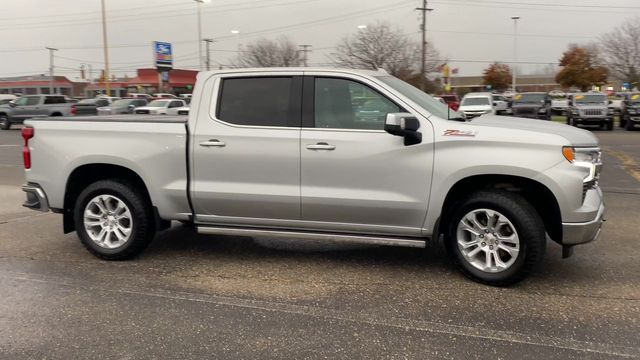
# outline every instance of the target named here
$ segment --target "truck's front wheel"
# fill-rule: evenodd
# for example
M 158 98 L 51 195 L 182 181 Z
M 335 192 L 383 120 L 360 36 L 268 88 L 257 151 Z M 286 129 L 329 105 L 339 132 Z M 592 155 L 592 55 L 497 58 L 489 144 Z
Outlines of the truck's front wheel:
M 139 254 L 146 248 L 153 238 L 155 233 L 155 224 L 152 210 L 148 200 L 139 189 L 125 181 L 115 180 L 102 180 L 89 185 L 77 198 L 74 214 L 75 227 L 79 237 L 84 246 L 97 257 L 107 260 L 122 260 L 131 258 Z
M 546 244 L 544 225 L 536 210 L 522 197 L 512 192 L 497 191 L 481 191 L 474 194 L 458 205 L 451 215 L 447 233 L 445 235 L 446 246 L 451 257 L 460 270 L 468 277 L 481 283 L 497 286 L 511 285 L 524 279 L 542 260 Z

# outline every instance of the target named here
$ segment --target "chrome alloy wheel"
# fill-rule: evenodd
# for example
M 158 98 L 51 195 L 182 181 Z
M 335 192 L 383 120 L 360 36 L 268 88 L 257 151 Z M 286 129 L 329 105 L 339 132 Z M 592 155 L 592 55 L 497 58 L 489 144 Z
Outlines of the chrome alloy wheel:
M 131 236 L 133 224 L 132 215 L 127 205 L 120 199 L 112 195 L 100 195 L 95 197 L 87 203 L 84 212 L 84 226 L 87 233 L 91 240 L 101 247 L 109 249 L 114 249 L 120 247 L 126 243 Z
M 502 214 L 496 211 L 488 209 L 476 209 L 466 214 L 458 224 L 456 236 L 458 247 L 465 260 L 475 268 L 487 273 L 497 273 L 509 269 L 517 259 L 520 248 L 520 241 L 516 230 L 512 222 Z

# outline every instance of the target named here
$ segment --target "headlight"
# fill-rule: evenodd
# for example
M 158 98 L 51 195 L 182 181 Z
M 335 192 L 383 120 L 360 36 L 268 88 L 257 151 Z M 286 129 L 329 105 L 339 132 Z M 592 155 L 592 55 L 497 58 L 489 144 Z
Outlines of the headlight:
M 614 114 L 614 109 L 612 108 L 608 108 L 607 110 L 607 114 L 612 115 L 610 114 Z
M 566 146 L 562 148 L 562 152 L 565 158 L 572 164 L 585 170 L 585 176 L 583 180 L 584 184 L 588 189 L 596 185 L 597 185 L 602 165 L 601 149 L 594 147 L 587 148 Z
M 571 112 L 573 115 L 579 115 L 579 111 L 576 109 L 572 109 Z
M 538 112 L 538 113 L 543 114 L 547 112 L 546 108 L 541 108 Z

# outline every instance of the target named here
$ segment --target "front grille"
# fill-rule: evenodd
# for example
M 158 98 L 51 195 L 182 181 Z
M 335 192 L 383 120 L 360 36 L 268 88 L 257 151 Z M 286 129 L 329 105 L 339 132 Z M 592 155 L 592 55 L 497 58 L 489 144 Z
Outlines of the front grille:
M 588 109 L 584 110 L 584 115 L 587 116 L 600 116 L 603 114 L 602 110 L 596 109 Z
M 136 110 L 136 114 L 148 114 L 151 112 L 148 110 Z

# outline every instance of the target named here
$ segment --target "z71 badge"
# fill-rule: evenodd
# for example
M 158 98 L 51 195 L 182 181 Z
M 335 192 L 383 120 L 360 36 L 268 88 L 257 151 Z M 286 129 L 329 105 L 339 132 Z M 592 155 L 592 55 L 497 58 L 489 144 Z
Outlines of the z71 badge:
M 443 134 L 443 136 L 455 136 L 470 137 L 474 137 L 476 134 L 476 132 L 471 130 L 445 130 Z

